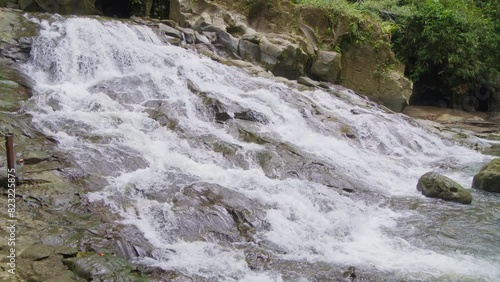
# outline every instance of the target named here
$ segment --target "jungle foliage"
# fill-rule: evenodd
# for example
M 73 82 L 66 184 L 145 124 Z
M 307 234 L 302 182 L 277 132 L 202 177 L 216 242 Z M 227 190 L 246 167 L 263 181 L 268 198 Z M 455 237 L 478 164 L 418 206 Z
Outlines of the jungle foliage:
M 320 6 L 329 9 L 334 13 L 346 13 L 352 16 L 369 16 L 380 21 L 382 26 L 387 26 L 386 31 L 390 33 L 392 40 L 392 47 L 397 56 L 406 66 L 406 73 L 415 83 L 431 77 L 438 81 L 440 88 L 446 88 L 445 95 L 452 96 L 472 91 L 478 87 L 488 87 L 492 89 L 499 86 L 500 46 L 500 3 L 496 0 L 293 0 L 297 4 Z

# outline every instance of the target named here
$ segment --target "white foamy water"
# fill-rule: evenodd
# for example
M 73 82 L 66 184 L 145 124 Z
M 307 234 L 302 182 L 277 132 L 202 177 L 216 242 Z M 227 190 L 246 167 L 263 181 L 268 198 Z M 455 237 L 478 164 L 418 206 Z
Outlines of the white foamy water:
M 28 109 L 34 116 L 33 121 L 47 134 L 57 137 L 61 149 L 73 155 L 87 172 L 107 178 L 109 185 L 90 195 L 91 201 L 104 200 L 124 217 L 124 223 L 136 225 L 156 248 L 151 258 L 143 258 L 142 262 L 192 275 L 224 281 L 252 281 L 313 280 L 315 274 L 293 268 L 297 264 L 327 264 L 338 267 L 354 265 L 367 275 L 389 273 L 400 279 L 459 281 L 500 281 L 500 258 L 496 256 L 439 249 L 431 244 L 415 244 L 398 232 L 412 228 L 405 225 L 406 219 L 417 216 L 431 219 L 410 208 L 391 208 L 386 202 L 395 197 L 425 201 L 415 188 L 418 178 L 427 171 L 436 170 L 469 187 L 475 169 L 488 158 L 471 150 L 446 141 L 428 129 L 421 128 L 400 115 L 388 113 L 347 90 L 339 90 L 337 96 L 323 90 L 299 91 L 267 79 L 253 77 L 238 69 L 225 66 L 187 50 L 166 44 L 149 28 L 82 18 L 74 18 L 52 23 L 42 22 L 41 36 L 34 43 L 31 62 L 24 68 L 36 80 L 35 92 Z M 177 204 L 165 195 L 183 192 L 177 188 L 200 182 L 220 185 L 255 204 L 266 227 L 258 228 L 251 243 L 264 249 L 276 260 L 292 262 L 286 269 L 278 263 L 259 270 L 252 270 L 247 263 L 241 243 L 207 240 L 203 234 L 213 220 L 223 227 L 225 220 L 207 216 L 206 223 L 183 221 L 175 211 Z M 267 142 L 289 146 L 306 164 L 321 163 L 334 170 L 306 178 L 298 168 L 294 173 L 300 177 L 272 177 L 261 166 L 256 156 L 271 148 Z M 250 109 L 267 117 L 267 124 L 232 120 L 222 124 L 214 121 L 202 98 L 190 89 L 190 84 L 231 109 Z M 175 128 L 161 125 L 147 113 L 148 103 L 163 104 L 169 120 L 175 120 Z M 237 147 L 237 161 L 212 148 L 209 139 Z M 266 142 L 247 143 L 238 132 L 243 129 L 262 137 Z M 352 195 L 315 179 L 332 178 L 333 186 L 350 185 L 349 189 L 360 190 Z M 199 239 L 179 235 L 190 226 L 199 224 Z M 293 165 L 284 157 L 274 170 Z M 348 129 L 356 138 L 345 137 Z M 383 279 L 367 277 L 368 282 Z M 293 278 L 284 273 L 295 272 Z M 500 218 L 496 209 L 495 219 Z

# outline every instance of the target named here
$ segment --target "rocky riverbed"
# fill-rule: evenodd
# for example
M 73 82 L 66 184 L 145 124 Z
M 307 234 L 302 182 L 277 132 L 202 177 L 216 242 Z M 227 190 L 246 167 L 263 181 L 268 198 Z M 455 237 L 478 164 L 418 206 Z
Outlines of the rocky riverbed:
M 107 183 L 105 178 L 97 174 L 88 174 L 80 165 L 57 149 L 57 141 L 51 136 L 45 136 L 32 124 L 30 115 L 25 112 L 23 105 L 31 96 L 31 82 L 19 73 L 17 66 L 29 57 L 31 37 L 36 35 L 37 27 L 25 19 L 18 10 L 0 10 L 0 55 L 0 134 L 13 133 L 15 137 L 15 148 L 19 181 L 16 191 L 16 271 L 15 280 L 20 281 L 87 281 L 91 278 L 116 281 L 166 280 L 171 281 L 191 281 L 197 278 L 183 276 L 182 274 L 129 263 L 135 257 L 151 255 L 152 246 L 134 226 L 119 224 L 120 217 L 110 212 L 108 207 L 101 202 L 89 202 L 85 196 L 89 192 L 101 190 Z M 181 214 L 184 207 L 190 207 L 192 199 L 205 199 L 208 203 L 199 200 L 201 209 L 211 205 L 227 209 L 231 204 L 223 202 L 212 203 L 219 200 L 216 192 L 213 197 L 203 194 L 195 187 L 191 190 L 185 188 L 186 197 L 177 198 Z M 273 76 L 264 69 L 246 62 L 217 55 L 216 48 L 204 52 L 214 59 L 229 65 L 238 65 L 257 75 Z M 245 229 L 245 216 L 234 210 L 232 216 L 237 226 L 231 230 L 235 237 L 245 237 L 251 230 Z M 263 267 L 268 260 L 267 253 L 248 252 L 247 263 L 256 268 Z M 8 271 L 6 255 L 11 247 L 6 240 L 1 240 L 2 260 L 1 278 L 13 280 Z M 2 188 L 2 197 L 0 202 L 1 226 L 8 226 L 7 199 L 6 189 Z M 244 141 L 257 144 L 269 142 L 249 132 L 240 132 Z M 3 188 L 6 183 L 6 155 L 0 154 L 0 180 Z M 254 119 L 260 122 L 266 122 L 250 112 L 238 112 L 238 118 L 242 120 Z M 273 168 L 281 166 L 267 160 L 269 177 L 282 177 L 271 173 L 286 173 Z M 288 84 L 306 89 L 322 86 L 315 82 L 299 86 L 296 82 L 280 79 Z M 494 126 L 488 131 L 476 131 L 480 137 L 497 138 Z M 327 169 L 316 163 L 311 163 L 311 174 L 310 179 L 316 177 L 316 170 Z M 286 154 L 300 156 L 303 152 L 296 152 L 280 144 L 275 150 L 286 148 Z M 140 19 L 134 19 L 139 23 L 147 24 L 161 29 L 160 21 L 144 22 Z M 232 148 L 223 144 L 218 148 L 230 156 Z M 470 133 L 457 131 L 457 138 L 469 139 Z M 344 135 L 353 139 L 357 138 L 354 133 L 343 127 Z M 0 238 L 8 238 L 10 234 L 6 228 L 2 228 Z M 166 125 L 175 127 L 168 119 Z M 206 191 L 219 191 L 215 187 Z M 174 38 L 178 45 L 184 44 Z M 494 116 L 487 121 L 496 121 Z M 351 194 L 352 188 L 344 191 Z
M 157 277 L 162 273 L 162 277 L 180 277 L 174 273 L 168 273 L 155 269 L 148 269 L 131 264 L 126 260 L 147 252 L 148 242 L 132 226 L 124 226 L 118 223 L 119 218 L 99 203 L 90 204 L 85 197 L 85 194 L 104 185 L 105 181 L 97 176 L 90 176 L 73 161 L 56 149 L 57 141 L 50 136 L 45 136 L 34 127 L 31 121 L 31 116 L 24 111 L 23 106 L 31 96 L 31 82 L 19 72 L 18 65 L 29 57 L 30 43 L 37 32 L 37 26 L 25 19 L 19 10 L 0 9 L 0 135 L 14 133 L 14 147 L 18 180 L 16 190 L 14 218 L 9 217 L 7 185 L 7 163 L 5 153 L 0 154 L 0 181 L 1 185 L 0 220 L 1 279 L 9 281 L 86 281 L 90 278 L 117 281 L 139 281 Z M 11 261 L 7 257 L 11 248 L 15 248 L 15 267 L 10 268 L 7 263 Z M 15 223 L 15 236 L 6 228 Z M 8 237 L 14 238 L 15 245 L 9 244 Z M 2 139 L 0 147 L 3 152 L 5 146 Z M 15 275 L 8 271 L 15 269 Z
M 451 133 L 454 139 L 473 146 L 477 145 L 475 137 L 491 141 L 490 145 L 484 147 L 476 146 L 477 148 L 482 150 L 485 154 L 500 156 L 500 145 L 498 141 L 500 141 L 500 113 L 496 112 L 467 112 L 453 109 L 423 106 L 407 106 L 402 113 L 434 127 L 443 132 L 447 132 Z

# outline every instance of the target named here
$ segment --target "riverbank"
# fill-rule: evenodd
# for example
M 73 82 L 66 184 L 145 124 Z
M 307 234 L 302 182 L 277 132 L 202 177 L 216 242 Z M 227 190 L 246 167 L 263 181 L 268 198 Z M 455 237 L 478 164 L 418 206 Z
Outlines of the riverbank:
M 42 134 L 32 123 L 32 117 L 26 111 L 26 104 L 31 96 L 32 83 L 18 68 L 29 56 L 30 45 L 39 28 L 28 21 L 19 10 L 0 9 L 0 133 L 1 137 L 8 133 L 14 134 L 14 147 L 18 180 L 15 191 L 15 202 L 12 196 L 8 197 L 7 184 L 7 165 L 5 153 L 0 154 L 0 180 L 1 186 L 0 209 L 0 235 L 1 265 L 0 279 L 10 281 L 82 281 L 87 278 L 114 279 L 124 279 L 121 281 L 137 281 L 157 277 L 159 272 L 166 276 L 164 271 L 131 264 L 126 260 L 147 253 L 148 243 L 136 229 L 119 223 L 120 218 L 100 203 L 89 203 L 85 195 L 106 185 L 105 179 L 95 175 L 90 175 L 83 171 L 75 161 L 58 150 L 55 137 Z
M 486 154 L 500 156 L 500 113 L 491 112 L 487 113 L 483 112 L 467 112 L 453 109 L 421 106 L 407 106 L 402 113 L 415 119 L 425 121 L 426 124 L 434 127 L 441 131 L 447 131 L 452 133 L 452 138 L 456 140 L 481 151 Z

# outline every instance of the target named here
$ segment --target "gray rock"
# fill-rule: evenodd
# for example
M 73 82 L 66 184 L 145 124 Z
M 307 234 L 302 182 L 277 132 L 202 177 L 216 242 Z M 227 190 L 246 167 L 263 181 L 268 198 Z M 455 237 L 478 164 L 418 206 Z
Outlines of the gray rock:
M 159 26 L 160 33 L 161 32 L 169 36 L 181 39 L 182 37 L 182 33 L 179 31 L 167 25 L 160 23 Z
M 316 46 L 318 45 L 318 41 L 316 37 L 315 33 L 312 28 L 305 24 L 301 24 L 300 26 L 300 30 L 301 30 L 305 37 L 309 42 L 311 44 L 314 46 Z
M 196 31 L 194 32 L 195 38 L 195 43 L 198 44 L 202 43 L 203 44 L 210 44 L 210 40 L 204 35 L 200 34 L 200 33 Z
M 482 168 L 479 173 L 475 175 L 473 179 L 472 188 L 480 189 L 486 191 L 500 193 L 500 158 L 498 158 L 493 160 L 484 166 Z
M 273 70 L 273 74 L 277 76 L 281 76 L 285 77 L 289 79 L 296 79 L 304 74 L 305 67 L 309 58 L 307 54 L 296 44 L 290 44 L 285 47 L 283 51 L 280 55 L 274 69 Z
M 23 160 L 25 165 L 31 165 L 39 163 L 50 159 L 50 157 L 46 152 L 40 151 L 27 151 L 22 154 Z
M 434 198 L 438 198 L 442 199 L 446 201 L 456 202 L 464 204 L 470 204 L 472 201 L 472 196 L 470 192 L 462 187 L 461 185 L 449 178 L 439 174 L 435 172 L 429 172 L 420 177 L 417 186 L 417 190 L 422 192 L 423 196 Z
M 253 43 L 259 44 L 262 40 L 264 36 L 260 33 L 256 32 L 251 32 L 253 33 L 248 33 L 244 34 L 241 38 L 241 40 L 244 40 L 249 41 Z
M 62 246 L 55 249 L 55 254 L 59 254 L 64 256 L 67 257 L 76 257 L 78 250 L 75 248 L 68 247 Z
M 364 95 L 374 98 L 385 106 L 394 111 L 398 112 L 402 110 L 404 104 L 407 103 L 409 98 L 412 93 L 412 83 L 404 76 L 400 65 L 394 60 L 394 56 L 389 47 L 385 46 L 380 50 L 376 50 L 369 44 L 364 44 L 360 45 L 354 45 L 342 52 L 341 60 L 342 64 L 342 85 Z M 382 67 L 381 62 L 388 62 Z
M 182 32 L 184 41 L 188 44 L 193 44 L 196 42 L 195 31 L 189 28 L 185 28 L 177 27 L 178 30 Z
M 169 36 L 166 36 L 165 41 L 166 43 L 176 46 L 181 46 L 183 42 L 182 43 L 182 39 Z
M 182 188 L 172 199 L 173 207 L 173 211 L 176 215 L 177 219 L 177 223 L 173 222 L 168 218 L 162 219 L 169 223 L 165 224 L 165 234 L 168 236 L 175 229 L 177 234 L 174 235 L 188 241 L 194 241 L 201 240 L 211 241 L 240 242 L 251 241 L 256 230 L 262 228 L 264 223 L 260 218 L 264 218 L 264 214 L 257 203 L 241 194 L 224 187 L 214 184 L 199 182 Z
M 68 258 L 63 260 L 63 263 L 72 271 L 82 278 L 95 281 L 137 281 L 141 278 L 137 274 L 133 265 L 121 258 L 116 257 L 112 255 L 108 255 L 100 256 L 96 254 L 85 257 Z
M 236 54 L 238 50 L 238 42 L 239 40 L 220 28 L 206 23 L 202 23 L 196 30 L 200 32 L 214 32 L 216 35 L 216 43 L 220 44 L 233 53 Z
M 53 247 L 44 245 L 33 245 L 28 248 L 21 253 L 21 258 L 28 260 L 38 261 L 49 257 L 53 252 Z
M 241 40 L 239 41 L 238 50 L 238 55 L 242 57 L 244 59 L 248 61 L 259 62 L 260 60 L 260 49 L 258 44 L 245 40 Z
M 193 25 L 194 28 L 196 29 L 200 27 L 201 26 L 206 25 L 210 25 L 212 24 L 212 20 L 210 16 L 206 13 L 202 13 L 195 21 Z
M 245 255 L 245 259 L 250 269 L 255 270 L 263 270 L 267 267 L 272 263 L 272 256 L 266 251 L 262 249 L 256 248 L 251 248 L 253 249 L 248 249 L 244 251 Z
M 265 38 L 263 38 L 259 45 L 260 49 L 261 58 L 260 59 L 260 63 L 265 67 L 271 70 L 273 70 L 278 61 L 278 59 L 282 53 L 284 49 L 284 48 L 278 46 L 272 43 Z
M 262 123 L 266 124 L 269 122 L 265 115 L 262 114 L 253 110 L 246 110 L 246 111 L 235 113 L 234 116 L 237 119 L 245 120 L 249 121 Z
M 311 74 L 321 80 L 330 82 L 334 83 L 338 83 L 340 79 L 341 70 L 341 66 L 340 55 L 336 52 L 319 50 L 316 58 L 312 66 Z
M 299 77 L 297 81 L 299 84 L 303 84 L 304 85 L 314 87 L 319 86 L 319 82 L 315 81 L 310 78 L 302 76 L 303 77 Z
M 224 122 L 229 120 L 233 118 L 229 115 L 229 114 L 225 112 L 220 112 L 222 113 L 216 113 L 215 116 L 215 120 L 219 122 Z

